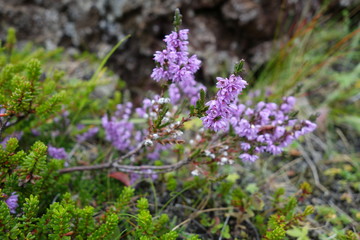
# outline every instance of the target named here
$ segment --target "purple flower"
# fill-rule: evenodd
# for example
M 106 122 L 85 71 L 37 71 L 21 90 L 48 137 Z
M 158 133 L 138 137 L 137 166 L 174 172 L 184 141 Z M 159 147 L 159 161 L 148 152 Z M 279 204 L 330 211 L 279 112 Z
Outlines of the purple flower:
M 274 155 L 282 153 L 284 147 L 288 146 L 292 142 L 301 136 L 315 130 L 317 125 L 308 120 L 302 121 L 294 119 L 290 119 L 289 114 L 293 109 L 296 99 L 292 96 L 283 98 L 283 102 L 279 105 L 275 103 L 258 102 L 254 108 L 237 103 L 237 97 L 246 86 L 246 82 L 239 77 L 232 75 L 228 78 L 217 78 L 217 85 L 218 91 L 215 99 L 207 103 L 208 109 L 205 117 L 201 118 L 205 127 L 217 131 L 221 130 L 226 131 L 230 129 L 228 125 L 231 125 L 234 132 L 241 138 L 240 151 L 240 157 L 243 161 L 252 162 L 258 158 L 257 154 L 267 152 Z
M 245 162 L 255 162 L 259 157 L 257 155 L 253 155 L 246 153 L 244 153 L 240 155 L 239 158 L 243 160 Z
M 40 136 L 41 134 L 41 132 L 37 129 L 32 129 L 31 132 L 34 136 Z
M 287 96 L 289 97 L 285 97 L 283 98 L 283 102 L 280 107 L 280 108 L 284 113 L 288 113 L 292 111 L 296 101 L 296 98 L 292 96 Z
M 137 181 L 142 178 L 148 178 L 153 180 L 154 182 L 158 177 L 158 175 L 151 170 L 149 170 L 151 169 L 147 170 L 142 171 L 147 174 L 143 174 L 131 173 L 130 176 L 130 184 L 133 185 L 137 182 L 135 181 Z
M 150 160 L 160 160 L 160 156 L 161 152 L 162 152 L 171 148 L 171 145 L 169 144 L 164 145 L 160 144 L 155 144 L 154 147 L 153 151 L 147 154 L 147 158 Z
M 105 115 L 102 119 L 102 125 L 105 130 L 106 136 L 106 140 L 112 143 L 113 146 L 117 149 L 121 151 L 124 151 L 129 149 L 131 144 L 131 141 L 132 131 L 134 127 L 134 124 L 125 120 L 119 120 L 114 117 L 109 118 Z
M 135 173 L 131 173 L 130 176 L 130 184 L 133 185 L 134 185 L 137 180 L 141 178 L 140 174 Z
M 18 194 L 17 196 L 16 192 L 13 192 L 10 197 L 7 197 L 9 198 L 5 200 L 5 202 L 7 205 L 10 211 L 10 213 L 15 214 L 16 212 L 15 210 L 18 206 Z
M 55 159 L 66 159 L 68 156 L 64 148 L 57 148 L 50 145 L 48 145 L 48 152 L 49 156 Z
M 184 30 L 180 30 L 179 33 L 179 39 L 184 41 L 187 40 L 188 40 L 188 34 L 189 30 L 187 29 L 182 29 Z
M 251 147 L 251 145 L 250 144 L 246 142 L 242 142 L 240 145 L 242 150 L 245 151 L 249 150 Z
M 207 115 L 201 118 L 205 127 L 214 130 L 214 131 L 225 130 L 228 128 L 228 124 L 237 113 L 238 107 L 233 104 L 237 101 L 237 97 L 246 86 L 248 84 L 240 76 L 236 76 L 233 74 L 228 78 L 217 78 L 217 85 L 218 91 L 215 100 L 211 100 L 206 104 L 209 108 L 206 113 Z
M 195 73 L 199 70 L 201 65 L 201 61 L 198 59 L 196 55 L 191 56 L 188 60 L 188 64 L 186 66 L 187 68 L 190 72 Z
M 78 142 L 81 143 L 86 141 L 91 138 L 95 135 L 96 135 L 99 130 L 99 128 L 97 127 L 93 127 L 89 129 L 85 132 L 81 134 L 78 134 L 76 137 Z
M 14 132 L 11 134 L 5 137 L 0 143 L 0 146 L 1 144 L 3 148 L 6 148 L 7 141 L 11 138 L 15 138 L 19 140 L 22 138 L 23 134 L 23 132 L 21 131 L 17 132 Z
M 146 98 L 146 99 L 143 100 L 143 103 L 142 107 L 138 108 L 135 109 L 135 111 L 138 115 L 139 117 L 144 118 L 148 118 L 148 114 L 147 113 L 149 108 L 153 105 L 151 100 Z
M 171 84 L 169 87 L 169 96 L 172 104 L 177 104 L 181 98 L 180 90 L 179 89 L 176 85 L 177 84 Z
M 247 84 L 248 83 L 239 76 L 235 76 L 233 73 L 229 78 L 223 78 L 217 77 L 217 81 L 216 87 L 219 89 L 217 95 L 218 100 L 224 103 L 228 104 L 234 101 L 245 87 L 246 87 Z
M 299 123 L 301 124 L 300 129 L 295 131 L 294 134 L 295 138 L 297 138 L 313 131 L 316 129 L 317 125 L 308 120 L 306 120 Z
M 189 30 L 185 29 L 178 32 L 173 32 L 165 37 L 164 41 L 167 45 L 165 50 L 161 51 L 157 51 L 154 55 L 154 60 L 160 65 L 154 69 L 151 75 L 151 77 L 156 81 L 164 80 L 168 81 L 177 82 L 190 80 L 194 79 L 194 74 L 199 68 L 201 62 L 197 58 L 195 55 L 189 58 L 187 50 L 188 40 L 187 42 Z
M 129 119 L 132 112 L 132 108 L 133 106 L 131 102 L 128 102 L 124 104 L 118 104 L 117 107 L 117 111 L 115 112 L 115 116 L 120 119 L 120 118 L 123 119 L 127 120 Z
M 189 57 L 188 48 L 188 29 L 184 29 L 177 32 L 173 32 L 165 37 L 164 41 L 166 44 L 166 49 L 160 51 L 156 51 L 153 58 L 157 64 L 157 67 L 153 69 L 151 76 L 155 81 L 165 80 L 173 83 L 169 90 L 169 95 L 172 103 L 178 103 L 182 96 L 185 96 L 190 99 L 190 104 L 195 104 L 199 97 L 200 89 L 206 89 L 202 84 L 196 82 L 194 75 L 200 68 L 201 62 L 195 54 Z
M 151 73 L 151 78 L 152 78 L 156 81 L 161 81 L 159 80 L 166 79 L 167 77 L 167 73 L 163 68 L 159 67 L 155 68 L 154 67 L 152 74 Z

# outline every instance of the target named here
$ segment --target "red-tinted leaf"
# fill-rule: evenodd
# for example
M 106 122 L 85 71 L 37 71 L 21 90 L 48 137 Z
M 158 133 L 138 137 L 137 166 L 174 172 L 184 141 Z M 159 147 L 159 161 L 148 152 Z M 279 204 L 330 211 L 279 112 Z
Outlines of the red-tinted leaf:
M 120 172 L 114 172 L 109 174 L 109 177 L 116 179 L 120 181 L 126 186 L 130 186 L 130 179 L 128 175 L 124 173 Z
M 71 231 L 63 235 L 66 236 L 70 236 L 74 234 L 74 233 L 75 232 Z

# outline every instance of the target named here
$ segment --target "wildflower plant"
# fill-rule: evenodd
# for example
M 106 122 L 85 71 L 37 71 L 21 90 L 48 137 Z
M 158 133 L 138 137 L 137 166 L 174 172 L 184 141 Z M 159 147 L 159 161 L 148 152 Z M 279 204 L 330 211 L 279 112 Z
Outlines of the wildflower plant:
M 241 76 L 242 69 L 244 64 L 243 60 L 236 64 L 233 73 L 227 78 L 218 77 L 216 86 L 218 90 L 214 98 L 206 102 L 206 89 L 195 80 L 195 73 L 200 67 L 201 62 L 196 55 L 190 55 L 188 51 L 189 29 L 180 29 L 181 19 L 181 14 L 177 11 L 174 18 L 174 30 L 164 38 L 165 49 L 154 54 L 155 67 L 151 75 L 152 79 L 162 84 L 163 89 L 162 93 L 143 100 L 142 106 L 134 109 L 131 102 L 119 104 L 113 116 L 107 114 L 102 117 L 102 124 L 108 141 L 118 150 L 124 154 L 116 161 L 97 166 L 99 168 L 114 168 L 122 172 L 145 175 L 156 174 L 173 171 L 185 165 L 192 165 L 194 175 L 207 173 L 206 166 L 211 167 L 210 175 L 217 175 L 219 171 L 212 167 L 213 164 L 218 165 L 233 164 L 239 160 L 246 162 L 254 162 L 264 152 L 276 155 L 280 153 L 295 140 L 304 135 L 315 130 L 316 124 L 309 120 L 300 120 L 296 118 L 297 113 L 294 109 L 296 99 L 292 96 L 284 97 L 280 103 L 267 102 L 263 101 L 250 105 L 240 102 L 239 96 L 248 84 Z M 170 150 L 175 145 L 181 145 L 186 146 L 186 150 L 177 153 L 179 161 L 171 164 L 163 161 L 160 166 L 152 165 L 154 159 L 160 160 L 161 152 Z M 195 138 L 191 140 L 191 145 L 185 138 L 189 136 L 184 133 L 185 127 L 200 118 L 203 126 L 195 133 Z M 85 167 L 64 169 L 63 172 L 92 169 L 92 167 Z M 133 118 L 142 119 L 141 124 L 134 123 Z M 124 161 L 128 161 L 129 165 L 123 165 Z
M 294 108 L 296 99 L 292 96 L 284 97 L 279 103 L 262 101 L 254 104 L 242 103 L 239 97 L 248 84 L 241 76 L 244 60 L 237 63 L 228 78 L 218 77 L 214 98 L 195 77 L 201 63 L 197 56 L 189 53 L 189 29 L 181 29 L 181 14 L 177 9 L 174 19 L 174 30 L 164 38 L 165 48 L 154 54 L 155 67 L 151 75 L 152 79 L 162 85 L 161 93 L 147 96 L 139 107 L 134 107 L 132 103 L 124 101 L 116 105 L 115 112 L 104 111 L 100 102 L 92 105 L 86 99 L 81 102 L 78 112 L 83 112 L 86 106 L 91 106 L 102 115 L 95 124 L 85 127 L 80 120 L 82 114 L 69 112 L 77 103 L 72 103 L 68 93 L 73 93 L 76 100 L 84 99 L 93 89 L 93 84 L 77 95 L 71 86 L 65 85 L 63 90 L 58 91 L 57 83 L 59 76 L 41 81 L 41 63 L 37 60 L 30 60 L 25 64 L 13 65 L 1 61 L 0 81 L 0 160 L 2 164 L 0 171 L 0 236 L 5 238 L 52 239 L 109 239 L 120 237 L 131 239 L 176 239 L 180 236 L 189 236 L 179 230 L 181 224 L 175 226 L 167 214 L 158 214 L 156 206 L 151 206 L 146 198 L 134 196 L 134 190 L 130 187 L 111 189 L 112 194 L 119 193 L 119 197 L 111 203 L 104 202 L 109 198 L 99 186 L 97 195 L 86 190 L 86 182 L 100 186 L 103 180 L 109 185 L 109 177 L 100 170 L 107 169 L 116 173 L 124 184 L 135 186 L 141 177 L 146 178 L 152 183 L 157 179 L 167 180 L 167 190 L 174 191 L 177 186 L 174 172 L 185 168 L 187 177 L 194 176 L 192 184 L 184 183 L 184 187 L 190 189 L 195 186 L 209 186 L 209 195 L 211 195 L 211 183 L 223 180 L 226 166 L 256 161 L 262 153 L 281 154 L 287 146 L 300 137 L 315 130 L 316 124 L 312 121 L 298 119 Z M 277 212 L 281 218 L 281 222 L 274 216 L 268 221 L 269 231 L 264 230 L 265 239 L 280 239 L 290 227 L 294 227 L 313 211 L 309 210 L 302 214 L 295 214 L 296 200 L 290 200 L 287 206 Z M 17 150 L 21 147 L 17 138 L 1 139 L 1 134 L 15 134 L 14 126 L 26 120 L 30 122 L 25 128 L 25 134 L 48 140 L 47 145 L 40 141 L 33 142 L 28 150 Z M 74 154 L 92 138 L 101 139 L 95 149 L 104 155 L 91 162 L 71 161 Z M 244 197 L 241 190 L 235 190 L 231 209 L 240 209 L 245 204 L 252 203 L 252 198 Z M 80 192 L 79 202 L 75 202 L 72 196 L 65 187 L 73 179 L 74 188 Z M 229 226 L 210 224 L 214 233 L 220 232 L 229 238 Z M 12 52 L 15 41 L 10 30 L 6 48 L 0 48 L 8 54 Z M 85 172 L 97 170 L 89 181 Z M 231 185 L 223 184 L 223 192 L 230 192 Z M 52 143 L 65 142 L 64 147 Z M 250 218 L 250 213 L 247 218 L 238 217 L 242 220 Z M 73 173 L 73 178 L 65 173 Z M 262 205 L 255 210 L 263 210 Z M 195 235 L 188 239 L 198 239 Z M 151 213 L 154 208 L 157 216 Z M 62 128 L 71 129 L 65 132 Z M 76 134 L 68 134 L 73 130 Z

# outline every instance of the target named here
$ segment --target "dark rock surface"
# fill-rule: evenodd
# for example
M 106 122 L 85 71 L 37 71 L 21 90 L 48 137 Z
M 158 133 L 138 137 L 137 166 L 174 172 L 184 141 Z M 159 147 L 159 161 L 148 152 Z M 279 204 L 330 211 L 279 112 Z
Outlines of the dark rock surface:
M 58 46 L 62 46 L 73 51 L 79 51 L 88 50 L 102 56 L 121 39 L 129 33 L 133 36 L 112 57 L 109 64 L 129 85 L 134 92 L 143 87 L 149 88 L 152 83 L 148 78 L 154 65 L 152 55 L 155 50 L 159 50 L 164 46 L 161 39 L 172 30 L 172 19 L 175 8 L 180 8 L 183 15 L 183 28 L 190 28 L 190 38 L 191 52 L 196 53 L 203 61 L 202 71 L 199 75 L 199 79 L 204 82 L 210 81 L 212 75 L 220 71 L 220 66 L 230 69 L 234 62 L 244 57 L 250 65 L 263 63 L 269 56 L 272 46 L 271 42 L 275 37 L 275 33 L 278 29 L 279 36 L 282 32 L 290 33 L 291 27 L 301 17 L 310 18 L 320 7 L 320 0 L 301 1 L 296 0 L 150 0 L 52 0 L 0 0 L 0 39 L 4 39 L 7 27 L 16 27 L 18 34 L 18 39 L 35 42 L 50 49 Z M 336 4 L 351 4 L 351 0 L 343 0 Z

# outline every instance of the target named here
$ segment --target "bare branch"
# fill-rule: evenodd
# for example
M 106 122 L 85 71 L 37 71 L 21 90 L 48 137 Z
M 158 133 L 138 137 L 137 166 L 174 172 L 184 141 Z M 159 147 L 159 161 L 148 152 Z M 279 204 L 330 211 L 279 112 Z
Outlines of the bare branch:
M 59 170 L 59 173 L 64 174 L 62 173 L 66 173 L 78 171 L 84 171 L 95 170 L 111 168 L 112 163 L 106 163 L 102 164 L 87 166 L 78 166 L 74 167 L 66 168 Z
M 118 161 L 117 161 L 118 163 L 131 156 L 135 154 L 142 149 L 142 148 L 145 144 L 145 141 L 140 142 L 133 150 L 132 150 L 120 157 Z
M 164 173 L 174 171 L 190 163 L 192 159 L 190 158 L 185 159 L 173 164 L 162 166 L 143 165 L 141 166 L 121 165 L 120 162 L 129 157 L 135 154 L 143 148 L 145 140 L 141 142 L 135 148 L 119 158 L 116 162 L 112 162 L 95 165 L 87 166 L 80 166 L 65 168 L 58 171 L 62 174 L 67 173 L 78 171 L 85 171 L 105 169 L 113 168 L 119 171 L 129 173 L 135 173 L 145 175 L 153 173 L 159 174 L 160 173 Z
M 145 165 L 139 166 L 121 165 L 116 162 L 111 163 L 107 163 L 95 165 L 87 166 L 79 166 L 61 169 L 59 172 L 60 174 L 78 171 L 84 171 L 95 170 L 113 168 L 117 169 L 118 171 L 130 173 L 135 173 L 145 175 L 153 173 L 159 174 L 160 173 L 164 173 L 174 171 L 191 162 L 191 158 L 188 158 L 173 164 L 163 166 L 159 166 Z M 148 171 L 150 170 L 151 172 Z

